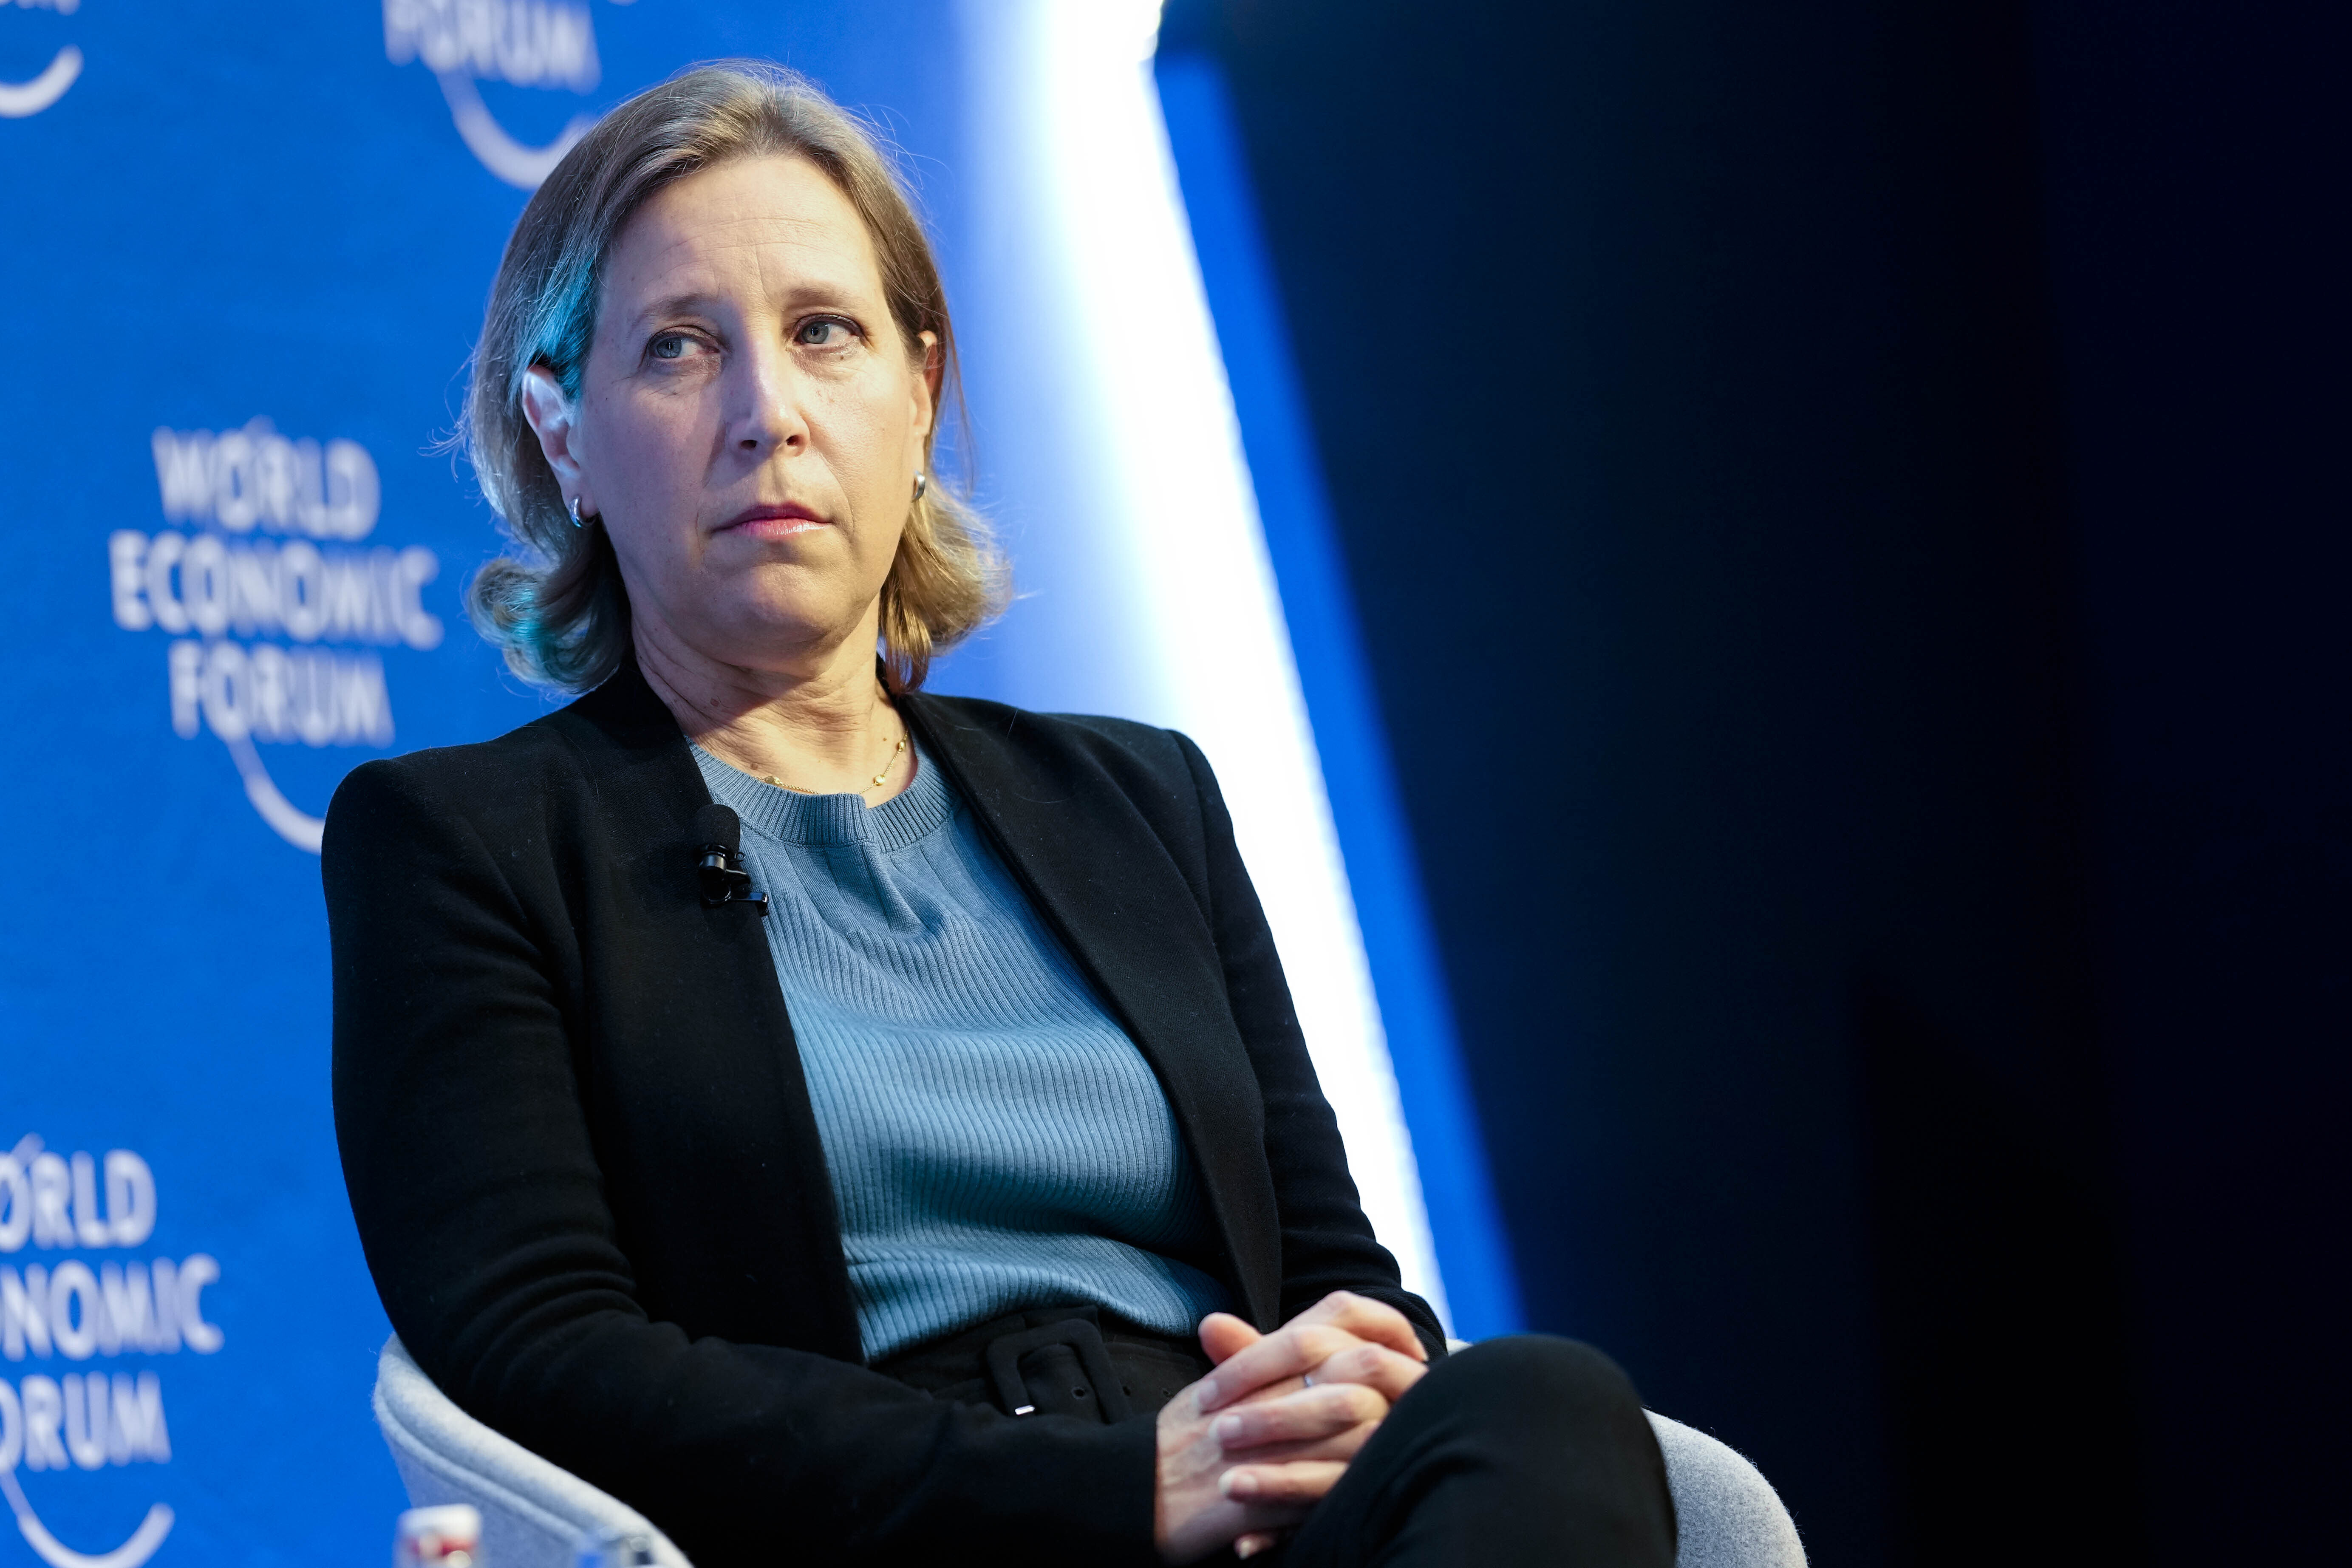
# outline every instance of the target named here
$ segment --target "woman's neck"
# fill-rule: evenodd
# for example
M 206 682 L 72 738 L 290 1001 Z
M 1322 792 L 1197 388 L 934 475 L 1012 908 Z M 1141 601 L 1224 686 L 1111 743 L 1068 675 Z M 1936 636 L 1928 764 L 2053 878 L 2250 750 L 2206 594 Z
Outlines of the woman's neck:
M 719 663 L 641 621 L 632 631 L 641 671 L 692 742 L 737 769 L 804 793 L 860 795 L 871 806 L 902 791 L 913 777 L 911 744 L 899 748 L 908 732 L 876 674 L 873 626 L 772 669 Z

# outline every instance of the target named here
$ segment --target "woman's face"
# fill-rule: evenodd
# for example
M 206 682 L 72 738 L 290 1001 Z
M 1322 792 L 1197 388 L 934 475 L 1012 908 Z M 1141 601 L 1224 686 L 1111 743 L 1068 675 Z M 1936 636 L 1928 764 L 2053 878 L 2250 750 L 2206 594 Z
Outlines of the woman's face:
M 898 544 L 934 412 L 930 336 L 908 344 L 890 316 L 870 238 L 854 206 L 815 165 L 793 156 L 740 158 L 664 187 L 634 216 L 608 253 L 597 321 L 576 405 L 564 402 L 551 375 L 533 370 L 524 404 L 565 492 L 604 520 L 619 560 L 640 637 L 744 669 L 789 672 L 856 637 L 871 650 L 877 601 Z

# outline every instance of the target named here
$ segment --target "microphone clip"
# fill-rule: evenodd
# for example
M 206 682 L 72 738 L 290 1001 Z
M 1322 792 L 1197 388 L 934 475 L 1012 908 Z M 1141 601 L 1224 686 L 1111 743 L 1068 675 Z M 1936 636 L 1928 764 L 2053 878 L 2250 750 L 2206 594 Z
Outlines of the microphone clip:
M 770 914 L 768 895 L 752 890 L 751 875 L 740 867 L 723 846 L 714 845 L 706 847 L 698 866 L 702 904 L 709 909 L 730 903 L 747 903 L 755 907 L 763 918 Z
M 764 919 L 771 911 L 767 895 L 752 890 L 751 875 L 742 868 L 740 857 L 741 825 L 738 814 L 731 808 L 715 802 L 702 805 L 695 816 L 693 842 L 699 844 L 697 867 L 701 902 L 708 909 L 735 902 L 754 906 Z

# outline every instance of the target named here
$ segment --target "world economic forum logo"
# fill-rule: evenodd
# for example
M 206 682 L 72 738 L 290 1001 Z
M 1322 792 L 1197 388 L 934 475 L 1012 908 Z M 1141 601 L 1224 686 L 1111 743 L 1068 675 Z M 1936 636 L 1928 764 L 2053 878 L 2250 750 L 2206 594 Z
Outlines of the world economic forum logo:
M 205 1317 L 205 1290 L 221 1279 L 218 1261 L 202 1251 L 174 1258 L 152 1247 L 158 1218 L 157 1187 L 150 1164 L 134 1151 L 57 1152 L 29 1133 L 0 1155 L 0 1489 L 26 1542 L 49 1568 L 137 1568 L 154 1554 L 174 1525 L 175 1512 L 161 1500 L 151 1504 L 129 1537 L 109 1550 L 85 1553 L 58 1538 L 40 1517 L 35 1495 L 82 1473 L 169 1463 L 173 1456 L 159 1357 L 218 1352 L 226 1336 Z M 19 1470 L 58 1478 L 26 1486 Z
M 84 62 L 79 48 L 68 43 L 58 49 L 47 65 L 32 79 L 21 81 L 0 80 L 0 119 L 25 118 L 40 112 L 56 103 L 79 77 Z M 78 10 L 80 0 L 13 0 L 16 6 L 22 9 L 52 10 L 68 16 Z M 0 8 L 5 8 L 8 0 L 0 0 Z
M 366 447 L 349 439 L 288 438 L 265 417 L 231 430 L 154 430 L 152 446 L 163 520 L 179 527 L 112 531 L 107 545 L 112 618 L 124 631 L 163 633 L 170 722 L 184 740 L 209 732 L 229 750 L 254 810 L 289 844 L 317 854 L 324 821 L 287 799 L 264 761 L 263 746 L 389 746 L 396 731 L 380 648 L 432 649 L 443 639 L 443 623 L 424 608 L 420 591 L 439 574 L 438 558 L 424 546 L 366 545 L 382 506 L 379 470 Z
M 436 75 L 460 137 L 489 172 L 520 189 L 535 189 L 594 121 L 593 115 L 575 115 L 551 142 L 537 147 L 518 141 L 500 125 L 483 100 L 478 82 L 491 79 L 528 88 L 562 89 L 583 94 L 596 87 L 601 72 L 590 10 L 583 5 L 553 0 L 383 0 L 386 58 L 394 65 L 420 62 Z

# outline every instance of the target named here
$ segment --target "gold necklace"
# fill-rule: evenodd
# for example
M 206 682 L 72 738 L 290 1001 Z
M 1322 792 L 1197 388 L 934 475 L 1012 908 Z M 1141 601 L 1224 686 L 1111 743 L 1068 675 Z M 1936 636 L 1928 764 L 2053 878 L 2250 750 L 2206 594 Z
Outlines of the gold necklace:
M 883 786 L 901 754 L 907 750 L 908 741 L 907 733 L 904 729 L 882 767 L 872 778 L 869 784 L 858 792 L 862 794 Z M 809 795 L 815 795 L 824 792 L 813 791 L 791 784 L 772 773 L 761 775 L 767 784 L 791 792 Z

